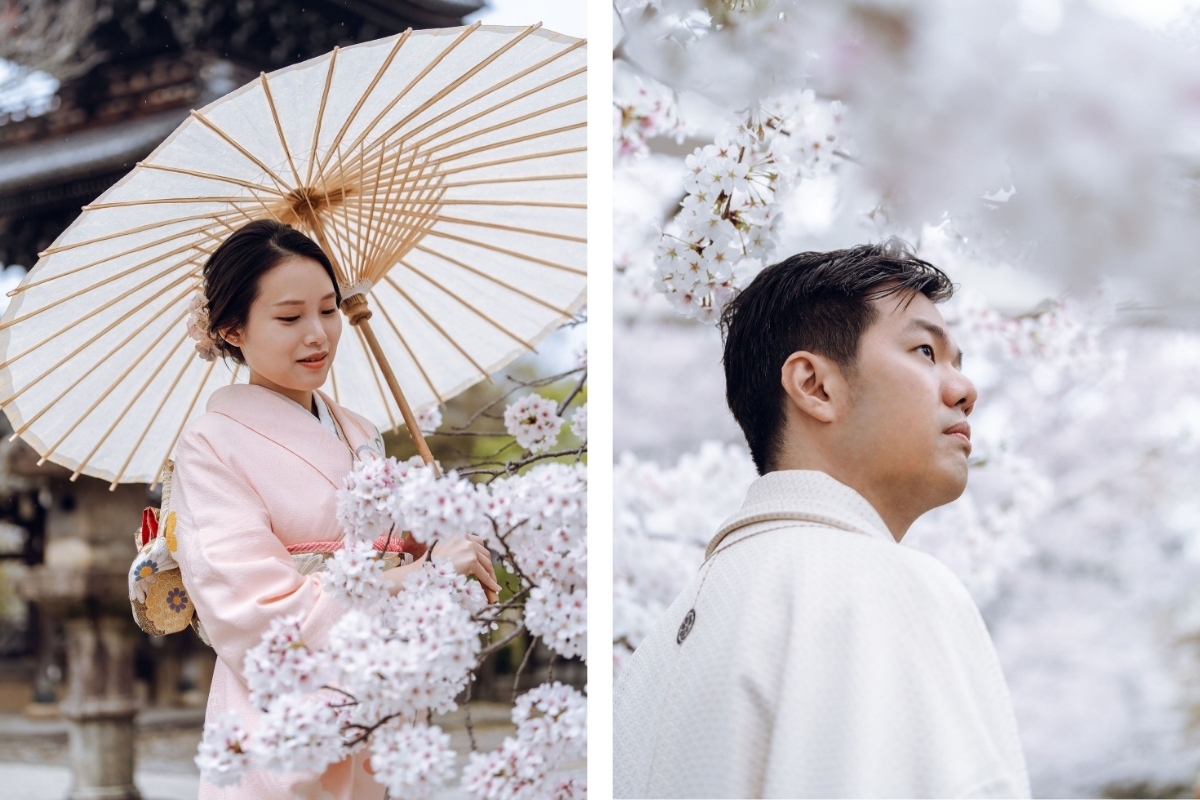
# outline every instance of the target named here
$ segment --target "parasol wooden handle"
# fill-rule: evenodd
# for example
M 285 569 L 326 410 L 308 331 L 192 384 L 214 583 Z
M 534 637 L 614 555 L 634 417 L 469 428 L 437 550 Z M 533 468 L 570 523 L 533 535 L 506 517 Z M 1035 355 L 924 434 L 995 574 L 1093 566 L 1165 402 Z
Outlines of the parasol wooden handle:
M 425 464 L 431 467 L 436 475 L 441 475 L 422 433 L 384 354 L 382 349 L 369 324 L 372 313 L 368 306 L 365 295 L 357 294 L 344 299 L 341 308 L 352 324 L 360 328 L 366 339 L 369 347 L 399 407 L 407 428 Z

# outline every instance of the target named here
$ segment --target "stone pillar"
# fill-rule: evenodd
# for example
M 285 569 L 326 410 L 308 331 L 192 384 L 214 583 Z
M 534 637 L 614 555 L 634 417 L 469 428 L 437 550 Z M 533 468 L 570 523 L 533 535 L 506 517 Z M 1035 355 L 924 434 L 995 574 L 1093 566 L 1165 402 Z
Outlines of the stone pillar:
M 133 688 L 133 639 L 130 621 L 110 616 L 71 618 L 65 622 L 68 656 L 68 695 L 60 707 L 69 727 L 69 748 L 73 778 L 69 800 L 137 800 L 140 795 L 134 783 L 134 719 L 136 712 Z
M 134 783 L 134 717 L 136 712 L 133 657 L 137 628 L 129 614 L 125 573 L 95 568 L 82 569 L 52 568 L 41 564 L 31 569 L 22 582 L 21 594 L 62 619 L 67 642 L 67 694 L 59 709 L 68 722 L 69 750 L 73 780 L 68 800 L 136 800 L 141 797 Z

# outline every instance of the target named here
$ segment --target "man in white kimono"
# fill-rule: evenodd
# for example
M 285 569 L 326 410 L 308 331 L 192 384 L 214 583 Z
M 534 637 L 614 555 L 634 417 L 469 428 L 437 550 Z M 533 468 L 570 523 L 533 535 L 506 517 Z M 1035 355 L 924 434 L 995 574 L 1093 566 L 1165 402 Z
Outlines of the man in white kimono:
M 722 319 L 728 402 L 748 441 L 759 474 L 741 510 L 723 523 L 708 546 L 705 563 L 628 662 L 614 689 L 614 789 L 617 797 L 1029 797 L 1030 788 L 1007 688 L 985 624 L 962 583 L 937 560 L 898 543 L 920 514 L 960 497 L 966 485 L 975 386 L 960 372 L 961 357 L 935 304 L 954 290 L 945 274 L 895 241 L 827 253 L 804 253 L 766 269 L 727 307 Z

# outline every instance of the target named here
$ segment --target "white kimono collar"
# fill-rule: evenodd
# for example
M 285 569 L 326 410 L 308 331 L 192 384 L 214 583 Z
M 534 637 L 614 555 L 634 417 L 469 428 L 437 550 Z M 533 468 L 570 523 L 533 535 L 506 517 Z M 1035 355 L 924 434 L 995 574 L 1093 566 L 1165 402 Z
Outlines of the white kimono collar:
M 736 530 L 758 523 L 779 520 L 812 522 L 889 541 L 894 544 L 895 540 L 878 513 L 862 495 L 823 472 L 808 470 L 774 471 L 757 479 L 751 486 L 741 509 L 724 522 L 707 547 L 705 558 L 709 558 L 725 538 Z

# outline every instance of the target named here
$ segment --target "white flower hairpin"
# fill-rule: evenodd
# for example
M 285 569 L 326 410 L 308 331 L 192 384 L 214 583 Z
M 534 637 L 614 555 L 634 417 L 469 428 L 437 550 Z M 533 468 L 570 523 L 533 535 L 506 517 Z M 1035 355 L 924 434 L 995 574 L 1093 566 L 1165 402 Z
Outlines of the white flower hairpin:
M 219 353 L 214 336 L 209 329 L 209 313 L 207 300 L 202 289 L 198 289 L 192 299 L 188 309 L 187 322 L 187 332 L 189 337 L 196 341 L 195 349 L 199 357 L 206 361 L 214 361 Z

